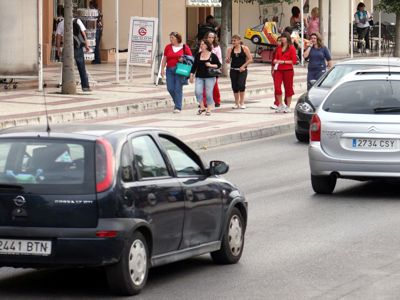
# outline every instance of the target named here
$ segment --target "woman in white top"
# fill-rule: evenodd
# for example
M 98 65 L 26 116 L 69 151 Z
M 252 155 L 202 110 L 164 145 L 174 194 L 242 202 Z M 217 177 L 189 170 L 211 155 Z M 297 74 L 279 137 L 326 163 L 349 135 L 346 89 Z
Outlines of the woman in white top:
M 370 48 L 369 35 L 370 23 L 369 23 L 372 19 L 372 18 L 369 12 L 365 10 L 365 4 L 360 2 L 357 6 L 357 11 L 354 16 L 357 29 L 358 37 L 358 52 L 361 53 L 361 50 L 362 40 L 365 40 L 366 48 L 365 53 L 369 53 Z
M 218 58 L 221 64 L 222 64 L 222 52 L 218 42 L 218 38 L 216 34 L 214 32 L 210 31 L 205 34 L 204 38 L 210 42 L 213 46 L 212 53 L 214 53 Z M 215 106 L 216 107 L 220 107 L 221 102 L 220 93 L 218 85 L 218 78 L 215 79 L 217 79 L 213 90 L 213 98 Z M 203 96 L 203 102 L 205 106 L 207 105 L 206 96 L 204 91 Z

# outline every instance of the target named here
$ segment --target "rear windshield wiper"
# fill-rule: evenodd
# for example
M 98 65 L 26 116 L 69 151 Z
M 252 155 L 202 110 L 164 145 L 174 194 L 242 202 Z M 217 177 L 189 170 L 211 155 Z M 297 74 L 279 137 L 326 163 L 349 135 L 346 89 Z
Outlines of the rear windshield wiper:
M 25 188 L 21 185 L 15 184 L 8 184 L 0 183 L 0 190 L 5 189 L 9 189 L 7 190 L 11 189 L 22 190 Z
M 400 112 L 400 107 L 398 106 L 393 106 L 391 107 L 378 107 L 374 109 L 374 112 L 376 113 L 393 112 Z

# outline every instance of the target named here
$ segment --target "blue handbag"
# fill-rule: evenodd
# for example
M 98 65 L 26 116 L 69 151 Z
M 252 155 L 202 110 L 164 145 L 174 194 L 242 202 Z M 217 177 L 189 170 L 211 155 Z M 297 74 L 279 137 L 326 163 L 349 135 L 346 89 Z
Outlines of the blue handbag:
M 191 72 L 192 66 L 187 64 L 181 63 L 177 63 L 175 73 L 182 76 L 189 77 Z

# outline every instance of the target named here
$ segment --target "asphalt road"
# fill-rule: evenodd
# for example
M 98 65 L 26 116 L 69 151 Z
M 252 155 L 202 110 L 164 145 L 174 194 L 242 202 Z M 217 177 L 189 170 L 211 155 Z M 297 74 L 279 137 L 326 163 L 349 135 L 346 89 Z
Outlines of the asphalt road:
M 220 159 L 230 163 L 231 169 L 226 177 L 242 188 L 249 202 L 249 219 L 243 256 L 239 264 L 227 266 L 214 265 L 208 255 L 150 270 L 147 286 L 136 299 L 377 299 L 398 299 L 400 294 L 400 201 L 398 184 L 382 183 L 363 183 L 339 180 L 333 196 L 315 196 L 310 185 L 307 151 L 307 145 L 298 143 L 291 134 L 202 152 L 203 160 Z M 3 267 L 0 271 L 0 299 L 116 299 L 108 292 L 105 274 L 100 270 L 17 270 Z

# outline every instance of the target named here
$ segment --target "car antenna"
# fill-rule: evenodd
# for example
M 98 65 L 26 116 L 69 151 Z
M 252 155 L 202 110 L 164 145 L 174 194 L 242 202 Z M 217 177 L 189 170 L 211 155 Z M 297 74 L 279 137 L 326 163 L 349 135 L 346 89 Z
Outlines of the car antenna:
M 46 121 L 46 131 L 49 135 L 51 130 L 50 128 L 48 112 L 47 107 L 46 94 L 45 89 L 47 85 L 45 84 L 43 84 L 43 96 L 45 109 Z

